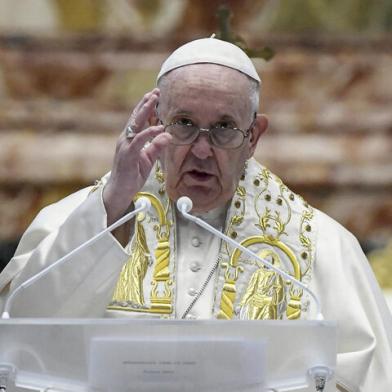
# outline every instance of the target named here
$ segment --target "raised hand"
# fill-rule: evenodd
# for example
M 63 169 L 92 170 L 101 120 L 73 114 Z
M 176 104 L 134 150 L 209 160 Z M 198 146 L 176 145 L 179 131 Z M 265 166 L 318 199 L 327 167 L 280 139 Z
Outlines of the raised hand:
M 169 134 L 163 132 L 164 129 L 162 125 L 148 126 L 148 121 L 153 115 L 157 104 L 159 100 L 159 89 L 155 88 L 144 96 L 134 109 L 126 125 L 117 142 L 116 149 L 111 174 L 103 193 L 103 198 L 107 214 L 107 224 L 109 225 L 121 217 L 126 212 L 130 205 L 134 196 L 144 185 L 152 169 L 154 164 L 161 152 L 168 144 L 171 138 Z M 131 127 L 132 132 L 127 138 L 127 128 Z

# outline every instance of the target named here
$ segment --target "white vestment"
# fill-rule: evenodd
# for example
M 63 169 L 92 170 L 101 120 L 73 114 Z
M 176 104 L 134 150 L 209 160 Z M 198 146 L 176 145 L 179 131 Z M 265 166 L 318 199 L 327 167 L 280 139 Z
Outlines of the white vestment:
M 270 173 L 251 159 L 247 177 L 237 191 L 225 220 L 222 211 L 207 219 L 218 228 L 224 225 L 227 234 L 238 236 L 237 241 L 247 241 L 255 230 L 261 231 L 268 246 L 265 255 L 282 264 L 282 268 L 291 269 L 290 263 L 285 264 L 282 243 L 287 240 L 292 258 L 299 259 L 300 277 L 321 299 L 323 314 L 326 320 L 336 320 L 338 324 L 338 354 L 337 377 L 339 390 L 371 392 L 387 392 L 392 390 L 392 319 L 367 260 L 355 238 L 339 224 L 318 210 L 309 208 Z M 308 298 L 291 287 L 276 292 L 271 296 L 254 283 L 268 278 L 265 270 L 250 260 L 240 258 L 236 261 L 245 267 L 233 279 L 236 284 L 237 296 L 226 309 L 223 305 L 227 275 L 225 271 L 237 265 L 230 258 L 232 250 L 225 255 L 225 247 L 218 240 L 191 223 L 176 219 L 172 210 L 172 224 L 179 234 L 165 242 L 170 244 L 170 267 L 164 267 L 156 285 L 162 284 L 162 276 L 169 273 L 175 284 L 171 297 L 174 305 L 169 317 L 180 317 L 201 287 L 217 258 L 224 267 L 215 270 L 202 295 L 187 315 L 191 318 L 265 318 L 275 314 L 277 318 L 310 318 L 314 311 Z M 113 299 L 113 292 L 119 281 L 120 272 L 138 243 L 134 238 L 125 250 L 111 234 L 107 234 L 100 241 L 45 276 L 38 282 L 17 295 L 10 310 L 11 316 L 42 317 L 162 317 L 159 313 L 149 312 L 153 305 L 150 282 L 160 275 L 152 268 L 160 254 L 149 254 L 143 275 L 137 298 L 140 303 L 135 305 L 134 300 L 123 303 Z M 0 287 L 3 301 L 8 292 L 106 227 L 106 214 L 102 199 L 102 186 L 93 191 L 92 187 L 82 190 L 42 210 L 23 236 L 14 257 L 0 275 Z M 152 219 L 145 219 L 143 231 L 149 248 L 158 246 L 151 240 L 157 223 Z M 282 208 L 290 207 L 290 216 L 282 218 Z M 265 299 L 276 302 L 274 307 L 261 305 Z M 298 234 L 289 223 L 290 219 L 300 228 Z M 275 243 L 272 237 L 273 229 L 281 240 Z M 275 207 L 270 206 L 271 200 L 277 200 Z M 256 212 L 250 209 L 259 202 Z M 179 254 L 174 262 L 176 251 L 188 254 Z M 245 212 L 245 204 L 251 206 Z M 157 308 L 164 308 L 161 302 Z M 276 278 L 273 284 L 279 285 Z M 265 252 L 264 243 L 261 252 Z

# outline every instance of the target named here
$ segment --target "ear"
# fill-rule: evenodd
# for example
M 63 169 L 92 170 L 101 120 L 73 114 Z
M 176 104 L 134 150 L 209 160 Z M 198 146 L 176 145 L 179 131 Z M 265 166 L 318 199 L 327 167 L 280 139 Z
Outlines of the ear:
M 249 142 L 249 156 L 248 158 L 252 157 L 257 146 L 259 140 L 262 134 L 267 130 L 268 124 L 268 120 L 266 116 L 262 114 L 257 114 L 255 121 L 255 123 L 252 130 L 251 130 Z

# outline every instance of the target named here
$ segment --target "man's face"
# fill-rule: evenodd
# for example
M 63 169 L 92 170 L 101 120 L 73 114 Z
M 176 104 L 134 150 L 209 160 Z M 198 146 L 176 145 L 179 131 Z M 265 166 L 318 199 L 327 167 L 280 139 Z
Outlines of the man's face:
M 159 107 L 160 120 L 166 125 L 179 120 L 189 121 L 201 128 L 207 128 L 224 123 L 243 130 L 247 130 L 254 119 L 250 98 L 250 81 L 241 73 L 229 68 L 213 64 L 199 64 L 182 67 L 173 71 L 167 76 L 170 80 L 162 86 Z M 264 116 L 259 116 L 251 134 L 244 141 L 243 145 L 236 149 L 227 150 L 216 147 L 210 144 L 207 134 L 201 134 L 192 144 L 179 146 L 171 144 L 166 148 L 161 159 L 166 181 L 166 190 L 171 200 L 175 201 L 182 196 L 187 196 L 192 199 L 194 212 L 204 212 L 222 206 L 232 198 L 244 169 L 245 161 L 252 156 L 259 137 L 268 124 Z

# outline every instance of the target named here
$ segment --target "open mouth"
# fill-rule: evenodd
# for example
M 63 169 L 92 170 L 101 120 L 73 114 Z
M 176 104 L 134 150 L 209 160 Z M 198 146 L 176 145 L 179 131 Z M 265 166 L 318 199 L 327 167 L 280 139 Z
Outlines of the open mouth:
M 196 170 L 192 170 L 185 173 L 187 174 L 193 179 L 197 181 L 206 181 L 212 178 L 213 176 L 214 175 L 201 171 Z

